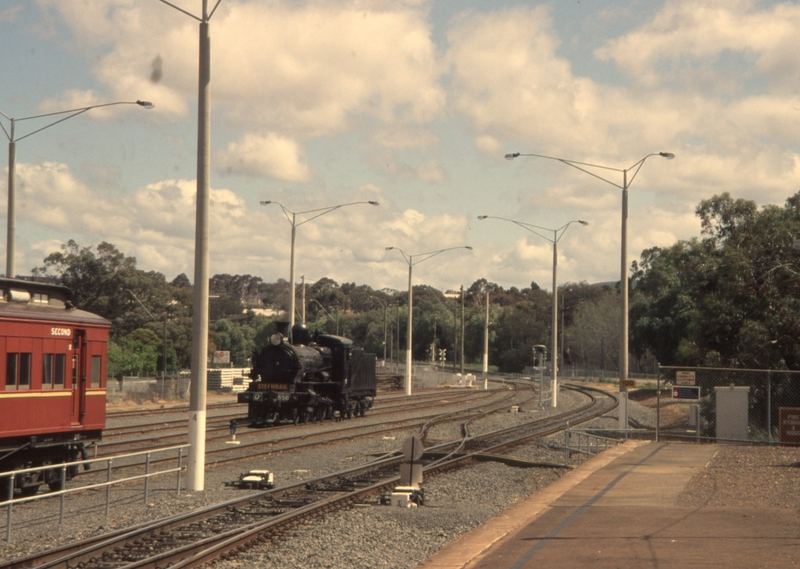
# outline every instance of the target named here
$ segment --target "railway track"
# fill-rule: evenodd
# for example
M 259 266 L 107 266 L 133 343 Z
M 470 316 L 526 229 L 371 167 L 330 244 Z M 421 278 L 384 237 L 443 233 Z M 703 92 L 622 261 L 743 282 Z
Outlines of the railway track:
M 151 442 L 156 439 L 160 440 L 167 436 L 186 436 L 187 419 L 183 418 L 175 420 L 145 422 L 132 425 L 112 427 L 106 429 L 103 434 L 104 442 L 98 445 L 98 449 L 104 452 L 120 446 Z M 459 392 L 449 391 L 410 397 L 378 398 L 375 405 L 368 413 L 369 418 L 406 409 L 411 402 L 415 407 L 421 404 L 430 406 L 438 404 L 455 403 L 481 396 L 482 392 L 469 391 Z M 231 420 L 236 420 L 238 425 L 247 425 L 247 404 L 230 404 L 236 412 L 208 417 L 207 432 L 212 433 L 223 432 L 228 433 Z M 267 431 L 272 432 L 293 429 L 295 425 L 286 424 L 262 429 L 244 430 L 239 433 L 240 437 Z M 148 435 L 139 440 L 126 438 L 132 436 L 146 434 Z M 109 442 L 109 440 L 124 439 L 119 442 Z M 168 435 L 172 431 L 178 431 L 173 435 Z
M 398 483 L 397 469 L 401 456 L 385 456 L 369 463 L 321 477 L 164 519 L 153 523 L 102 536 L 43 554 L 0 564 L 0 569 L 30 567 L 48 568 L 119 569 L 170 567 L 176 568 L 197 567 L 218 558 L 233 557 L 250 547 L 284 539 L 297 524 L 355 504 L 377 504 L 379 495 Z M 461 418 L 462 438 L 427 448 L 423 458 L 431 461 L 425 468 L 426 477 L 440 475 L 471 462 L 480 454 L 498 452 L 563 429 L 567 423 L 574 425 L 608 412 L 617 406 L 613 395 L 594 389 L 572 387 L 585 395 L 587 403 L 565 413 L 525 423 L 519 426 L 474 436 L 469 434 L 469 423 L 475 417 Z M 420 429 L 430 428 L 430 423 Z
M 287 426 L 286 432 L 290 435 L 233 446 L 221 444 L 215 448 L 210 444 L 206 451 L 206 465 L 210 467 L 284 453 L 310 449 L 323 445 L 352 441 L 361 438 L 383 436 L 400 431 L 406 431 L 410 429 L 424 429 L 448 418 L 452 420 L 459 417 L 466 419 L 480 416 L 484 414 L 508 409 L 511 404 L 521 404 L 533 397 L 533 392 L 529 391 L 520 399 L 519 390 L 505 392 L 487 391 L 480 392 L 484 398 L 489 395 L 497 396 L 497 400 L 443 414 L 438 410 L 434 413 L 416 417 L 399 419 L 391 421 L 384 419 L 377 423 L 362 422 L 363 418 L 336 423 L 321 423 L 336 428 L 311 433 L 305 432 L 294 434 L 293 426 Z M 102 478 L 105 474 L 96 470 L 78 472 L 77 477 L 85 481 L 97 476 Z M 139 468 L 145 464 L 143 457 L 139 460 L 126 463 L 124 468 Z M 151 459 L 148 464 L 155 466 L 161 463 L 173 462 L 175 458 Z M 254 430 L 254 434 L 274 433 L 277 428 Z M 164 439 L 159 439 L 159 443 L 152 450 L 169 446 Z M 207 439 L 211 442 L 229 438 L 228 435 Z M 115 454 L 110 454 L 105 458 L 113 458 Z

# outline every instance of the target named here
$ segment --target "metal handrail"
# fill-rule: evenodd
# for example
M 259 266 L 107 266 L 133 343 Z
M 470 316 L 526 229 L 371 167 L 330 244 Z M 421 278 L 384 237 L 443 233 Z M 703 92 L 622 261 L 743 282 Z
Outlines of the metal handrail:
M 156 476 L 177 473 L 176 495 L 180 492 L 183 455 L 183 450 L 188 448 L 190 444 L 184 444 L 147 451 L 140 451 L 133 453 L 108 457 L 46 465 L 30 468 L 0 473 L 0 479 L 9 478 L 9 494 L 6 501 L 0 503 L 7 507 L 6 541 L 10 543 L 11 537 L 12 517 L 13 505 L 56 497 L 60 497 L 60 504 L 59 525 L 64 523 L 65 495 L 93 489 L 106 488 L 106 501 L 105 516 L 109 516 L 111 493 L 111 487 L 115 485 L 144 479 L 145 483 L 144 492 L 144 503 L 148 504 L 149 492 L 149 478 Z M 66 471 L 68 467 L 92 464 L 99 462 L 106 462 L 107 481 L 41 494 L 13 499 L 13 492 L 14 488 L 13 479 L 16 475 L 47 470 L 61 470 L 62 488 L 66 482 Z M 139 463 L 116 465 L 125 468 L 144 466 L 146 473 L 111 481 L 113 462 L 139 456 L 146 456 L 145 464 Z M 150 473 L 150 454 L 178 450 L 177 467 Z

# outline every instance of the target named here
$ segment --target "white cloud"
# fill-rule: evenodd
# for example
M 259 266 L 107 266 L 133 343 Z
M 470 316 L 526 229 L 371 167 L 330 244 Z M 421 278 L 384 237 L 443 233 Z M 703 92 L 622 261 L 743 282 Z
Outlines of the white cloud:
M 213 163 L 217 170 L 231 174 L 241 174 L 255 176 L 267 176 L 284 181 L 295 182 L 303 182 L 312 179 L 307 165 L 301 162 L 299 156 L 300 151 L 297 143 L 293 140 L 274 133 L 269 133 L 263 136 L 249 133 L 244 135 L 240 142 L 231 142 L 225 151 L 217 152 Z
M 639 29 L 611 41 L 596 51 L 596 56 L 602 60 L 613 60 L 639 82 L 648 85 L 664 84 L 669 81 L 678 81 L 684 88 L 705 87 L 716 84 L 726 88 L 731 86 L 730 72 L 740 72 L 795 90 L 798 78 L 800 59 L 796 49 L 796 33 L 800 20 L 800 8 L 795 3 L 781 2 L 768 4 L 751 0 L 707 0 L 703 2 L 688 0 L 668 0 L 661 11 L 649 22 Z
M 353 115 L 370 116 L 384 123 L 404 122 L 426 124 L 439 114 L 444 104 L 444 91 L 437 82 L 440 71 L 423 2 L 363 2 L 358 5 L 330 0 L 301 4 L 285 1 L 265 2 L 243 1 L 222 3 L 211 21 L 212 55 L 212 84 L 216 108 L 237 124 L 310 136 L 343 131 Z M 86 6 L 83 0 L 39 0 L 40 6 L 59 16 L 73 31 L 77 44 L 92 52 L 100 52 L 94 69 L 98 77 L 118 94 L 154 100 L 159 111 L 184 116 L 197 91 L 197 23 L 164 4 L 116 0 Z M 162 79 L 157 83 L 151 82 L 152 62 L 159 56 L 162 62 Z M 198 6 L 186 5 L 190 12 Z

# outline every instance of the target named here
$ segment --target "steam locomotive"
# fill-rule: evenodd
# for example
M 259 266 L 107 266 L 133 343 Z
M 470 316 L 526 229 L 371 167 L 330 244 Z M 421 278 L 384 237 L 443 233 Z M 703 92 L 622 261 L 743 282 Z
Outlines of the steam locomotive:
M 297 323 L 292 329 L 292 343 L 287 339 L 289 323 L 279 323 L 279 331 L 271 336 L 268 345 L 252 356 L 252 367 L 249 377 L 253 380 L 247 390 L 238 394 L 238 402 L 248 404 L 248 419 L 251 426 L 262 426 L 281 422 L 304 423 L 336 418 L 342 419 L 365 415 L 372 406 L 376 391 L 376 355 L 366 353 L 361 349 L 354 347 L 352 340 L 341 336 L 311 333 L 306 326 Z

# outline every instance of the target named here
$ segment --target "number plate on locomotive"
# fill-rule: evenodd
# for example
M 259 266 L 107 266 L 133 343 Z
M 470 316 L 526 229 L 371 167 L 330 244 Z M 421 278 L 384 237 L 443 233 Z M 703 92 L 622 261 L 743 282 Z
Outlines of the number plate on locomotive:
M 272 383 L 257 383 L 257 391 L 277 391 L 286 392 L 290 390 L 288 384 Z

